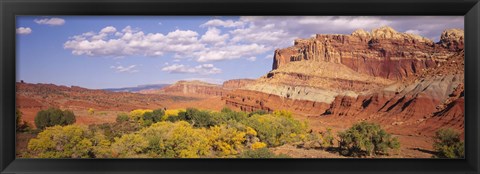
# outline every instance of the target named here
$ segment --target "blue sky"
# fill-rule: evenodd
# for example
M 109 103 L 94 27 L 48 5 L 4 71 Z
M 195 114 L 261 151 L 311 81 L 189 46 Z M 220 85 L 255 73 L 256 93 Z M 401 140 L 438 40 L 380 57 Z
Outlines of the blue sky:
M 17 21 L 17 81 L 23 80 L 29 83 L 50 83 L 69 86 L 73 85 L 95 89 L 118 87 L 126 87 L 147 84 L 173 83 L 179 80 L 201 80 L 213 83 L 220 83 L 226 80 L 240 78 L 258 78 L 271 70 L 273 50 L 290 46 L 295 38 L 308 38 L 315 34 L 349 34 L 358 28 L 369 30 L 386 25 L 391 26 L 398 31 L 419 34 L 437 42 L 442 31 L 449 28 L 463 28 L 463 16 L 382 17 L 381 16 L 365 17 L 306 16 L 300 17 L 250 17 L 174 16 L 139 16 L 133 17 L 115 16 L 18 16 Z

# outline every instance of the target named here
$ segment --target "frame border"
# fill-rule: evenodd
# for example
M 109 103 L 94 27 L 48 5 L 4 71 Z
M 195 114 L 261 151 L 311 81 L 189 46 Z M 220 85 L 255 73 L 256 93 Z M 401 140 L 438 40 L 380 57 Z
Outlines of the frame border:
M 104 0 L 100 1 L 84 0 L 0 0 L 0 57 L 0 160 L 0 173 L 135 173 L 356 173 L 465 173 L 470 174 L 479 173 L 480 157 L 478 108 L 480 97 L 479 92 L 480 73 L 478 69 L 480 54 L 480 5 L 479 0 L 359 0 L 301 0 L 297 1 L 289 0 L 231 0 L 227 1 L 215 0 L 196 1 L 192 0 Z M 57 159 L 15 159 L 15 76 L 16 72 L 15 59 L 15 19 L 16 15 L 277 15 L 281 16 L 296 15 L 465 15 L 465 91 L 468 96 L 465 101 L 465 146 L 467 154 L 465 159 L 230 159 L 226 160 L 216 159 L 71 159 L 67 160 Z

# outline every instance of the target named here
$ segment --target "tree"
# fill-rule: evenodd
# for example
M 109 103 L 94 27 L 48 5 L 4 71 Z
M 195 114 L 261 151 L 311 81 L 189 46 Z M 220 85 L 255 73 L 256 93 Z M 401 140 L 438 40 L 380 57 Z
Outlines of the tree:
M 50 108 L 46 110 L 42 110 L 38 112 L 34 120 L 35 124 L 38 129 L 44 129 L 44 128 L 56 125 L 67 125 L 75 123 L 76 119 L 74 114 L 72 111 L 66 110 L 63 111 L 57 108 Z
M 55 126 L 46 128 L 45 130 L 39 133 L 37 137 L 30 140 L 27 147 L 30 152 L 36 157 L 43 158 L 90 158 L 93 147 L 92 142 L 89 137 L 90 136 L 86 128 L 75 125 L 69 125 L 64 127 L 60 126 Z
M 25 121 L 22 121 L 22 115 L 23 115 L 21 111 L 17 108 L 16 111 L 16 115 L 15 113 L 16 119 L 16 131 L 20 132 L 24 132 L 30 130 L 31 127 L 29 123 Z
M 165 113 L 163 109 L 158 109 L 151 112 L 145 112 L 143 115 L 143 126 L 149 126 L 154 123 L 161 121 L 161 120 Z
M 384 130 L 377 124 L 373 123 L 361 122 L 354 125 L 347 130 L 338 134 L 340 139 L 339 144 L 340 154 L 348 156 L 358 156 L 383 154 L 387 154 L 389 149 L 399 149 L 400 145 L 397 138 L 393 137 Z
M 435 137 L 434 136 L 435 141 L 433 146 L 437 153 L 434 157 L 441 158 L 464 158 L 464 143 L 460 138 L 460 134 L 452 129 L 450 128 L 446 128 L 448 129 L 441 129 L 437 131 Z

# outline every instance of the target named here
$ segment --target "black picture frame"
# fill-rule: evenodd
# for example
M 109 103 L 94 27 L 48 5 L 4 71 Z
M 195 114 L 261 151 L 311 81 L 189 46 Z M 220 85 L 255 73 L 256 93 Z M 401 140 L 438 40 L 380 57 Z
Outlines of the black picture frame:
M 480 46 L 480 4 L 478 0 L 294 0 L 207 0 L 201 1 L 187 0 L 38 0 L 0 0 L 0 10 L 1 14 L 0 27 L 1 47 L 0 74 L 0 173 L 181 173 L 459 173 L 468 174 L 479 173 L 480 169 L 479 118 L 479 90 L 480 74 L 479 70 Z M 466 159 L 461 159 L 230 159 L 226 160 L 218 159 L 15 159 L 15 36 L 15 19 L 16 15 L 216 15 L 374 15 L 465 15 L 465 129 Z

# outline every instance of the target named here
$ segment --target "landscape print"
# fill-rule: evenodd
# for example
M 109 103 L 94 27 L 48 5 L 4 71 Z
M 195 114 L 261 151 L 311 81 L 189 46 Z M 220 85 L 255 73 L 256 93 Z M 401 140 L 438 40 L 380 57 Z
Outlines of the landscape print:
M 214 16 L 18 16 L 17 20 L 16 59 L 16 154 L 17 158 L 464 158 L 464 16 Z

